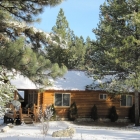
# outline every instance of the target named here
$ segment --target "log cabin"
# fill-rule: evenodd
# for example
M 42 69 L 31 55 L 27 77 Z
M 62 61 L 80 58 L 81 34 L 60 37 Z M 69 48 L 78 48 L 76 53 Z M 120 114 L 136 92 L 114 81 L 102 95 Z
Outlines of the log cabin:
M 90 118 L 91 116 L 91 110 L 94 104 L 96 105 L 98 112 L 99 119 L 100 118 L 107 118 L 109 113 L 109 109 L 113 106 L 115 106 L 119 118 L 123 119 L 128 118 L 129 110 L 132 105 L 133 105 L 134 101 L 134 96 L 132 92 L 128 95 L 119 95 L 112 99 L 110 98 L 106 92 L 95 86 L 95 88 L 91 89 L 87 89 L 87 85 L 93 84 L 93 79 L 90 77 L 88 77 L 84 71 L 79 71 L 71 70 L 73 71 L 68 71 L 63 77 L 52 80 L 52 86 L 46 86 L 43 92 L 39 92 L 38 87 L 27 78 L 20 75 L 16 75 L 15 79 L 11 80 L 11 83 L 17 87 L 19 93 L 23 95 L 24 101 L 20 103 L 22 104 L 22 108 L 24 108 L 31 103 L 34 104 L 34 113 L 36 122 L 37 120 L 37 115 L 38 109 L 41 105 L 44 111 L 47 105 L 55 104 L 54 105 L 57 116 L 62 119 L 66 119 L 67 118 L 69 109 L 71 104 L 74 102 L 76 103 L 78 110 L 78 118 Z M 98 82 L 97 80 L 94 84 L 96 85 Z M 28 112 L 29 114 L 29 109 Z

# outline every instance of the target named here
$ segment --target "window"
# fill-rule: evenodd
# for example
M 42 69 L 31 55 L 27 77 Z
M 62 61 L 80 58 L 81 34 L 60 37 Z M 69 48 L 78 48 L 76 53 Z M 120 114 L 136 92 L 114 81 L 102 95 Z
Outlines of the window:
M 55 106 L 70 106 L 70 94 L 68 93 L 55 93 Z
M 24 99 L 24 93 L 25 95 L 24 91 L 22 91 L 18 90 L 18 92 L 23 99 Z
M 107 94 L 100 94 L 99 97 L 100 99 L 105 100 L 106 100 L 107 96 Z
M 121 106 L 132 106 L 132 95 L 121 95 Z

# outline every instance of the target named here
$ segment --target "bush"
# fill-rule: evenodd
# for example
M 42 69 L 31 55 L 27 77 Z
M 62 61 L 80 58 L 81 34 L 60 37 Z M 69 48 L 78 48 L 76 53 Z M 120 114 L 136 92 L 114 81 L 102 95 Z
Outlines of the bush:
M 112 123 L 113 122 L 114 122 L 118 120 L 118 114 L 117 114 L 115 106 L 111 106 L 113 107 L 110 109 L 109 117 Z
M 52 108 L 51 107 L 53 106 L 49 105 L 50 106 L 47 106 L 43 114 L 42 107 L 39 108 L 39 116 L 38 114 L 39 119 L 42 124 L 42 131 L 43 135 L 45 135 L 46 136 L 49 129 L 49 122 L 53 114 Z
M 68 114 L 68 118 L 70 121 L 74 121 L 78 116 L 77 111 L 78 113 L 77 107 L 75 102 L 73 102 L 70 107 Z
M 134 123 L 135 121 L 135 104 L 133 104 L 133 105 L 129 110 L 129 115 L 128 115 L 131 122 Z
M 94 105 L 91 110 L 91 119 L 95 120 L 94 121 L 98 119 L 98 117 L 97 108 L 95 104 Z
M 53 113 L 51 119 L 52 120 L 56 120 L 56 111 L 53 103 L 51 106 L 51 110 Z

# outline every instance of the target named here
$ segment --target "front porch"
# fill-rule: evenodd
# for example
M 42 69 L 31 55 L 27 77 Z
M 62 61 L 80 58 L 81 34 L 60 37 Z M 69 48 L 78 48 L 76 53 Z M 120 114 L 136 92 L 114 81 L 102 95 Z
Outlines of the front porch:
M 11 102 L 7 103 L 6 108 L 8 109 L 4 116 L 4 123 L 11 123 L 20 124 L 25 123 L 27 124 L 39 121 L 38 118 L 38 108 L 39 110 L 38 103 L 38 95 L 37 91 L 29 90 L 21 90 L 17 92 L 15 92 L 14 96 L 14 100 L 15 100 L 21 104 L 19 110 L 16 110 L 16 109 Z M 18 100 L 17 98 L 18 96 Z
M 27 108 L 27 112 L 22 110 L 24 110 L 24 108 L 20 108 L 20 109 L 21 110 L 17 111 L 14 109 L 10 107 L 13 105 L 10 105 L 9 111 L 6 112 L 4 116 L 4 123 L 9 124 L 7 123 L 12 123 L 13 125 L 13 123 L 17 125 L 19 125 L 23 123 L 27 124 L 31 124 L 31 123 L 39 121 L 38 118 L 38 114 L 37 110 L 38 110 L 37 106 L 34 104 L 32 108 Z

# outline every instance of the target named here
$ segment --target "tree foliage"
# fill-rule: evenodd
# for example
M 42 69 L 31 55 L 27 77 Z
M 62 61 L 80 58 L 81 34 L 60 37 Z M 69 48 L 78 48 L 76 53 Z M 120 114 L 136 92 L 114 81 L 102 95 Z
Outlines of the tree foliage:
M 67 46 L 63 48 L 61 47 L 53 46 L 46 48 L 47 54 L 48 52 L 48 57 L 51 61 L 55 63 L 59 63 L 60 65 L 64 65 L 69 69 L 78 69 L 80 70 L 84 68 L 84 61 L 85 53 L 86 47 L 85 49 L 85 44 L 84 40 L 82 36 L 80 37 L 76 36 L 72 30 L 70 29 L 69 24 L 64 14 L 64 12 L 62 8 L 61 8 L 58 14 L 56 21 L 56 25 L 52 27 L 52 32 L 61 36 L 67 42 Z
M 112 106 L 109 111 L 111 111 L 109 113 L 109 117 L 112 123 L 113 122 L 114 122 L 118 120 L 118 115 L 116 111 L 116 107 L 114 106 Z
M 73 102 L 70 107 L 69 111 L 68 112 L 68 117 L 70 121 L 75 121 L 73 120 L 77 119 L 78 115 L 78 111 L 77 106 L 75 102 Z
M 0 82 L 1 80 L 0 89 L 0 118 L 2 118 L 6 110 L 5 107 L 6 103 L 7 103 L 11 100 L 13 100 L 13 96 L 14 98 L 13 94 L 16 90 L 16 87 L 10 84 L 9 79 L 12 78 L 12 75 L 6 75 L 5 70 L 3 71 L 4 70 L 0 68 Z
M 65 46 L 65 41 L 63 41 L 59 35 L 55 34 L 49 33 L 39 30 L 32 26 L 35 21 L 36 23 L 39 19 L 36 18 L 43 10 L 44 7 L 49 6 L 53 7 L 61 3 L 63 1 L 61 0 L 17 0 L 19 1 L 11 0 L 0 0 L 0 59 L 1 57 L 0 66 L 0 78 L 4 74 L 8 77 L 8 81 L 11 78 L 7 76 L 10 72 L 14 77 L 18 73 L 29 78 L 31 80 L 38 85 L 46 85 L 50 84 L 49 80 L 50 76 L 54 78 L 58 76 L 62 76 L 66 70 L 65 66 L 58 67 L 60 66 L 56 63 L 52 63 L 48 58 L 47 60 L 45 50 L 44 48 L 50 45 L 61 47 Z M 1 78 L 1 89 L 0 93 L 1 97 L 1 109 L 4 107 L 6 102 L 11 99 L 11 93 L 17 89 L 8 83 L 3 82 Z
M 98 114 L 97 105 L 96 107 L 95 103 L 91 110 L 91 120 L 92 118 L 95 122 L 98 118 Z
M 97 40 L 96 42 L 93 42 L 93 48 L 91 52 L 90 53 L 90 58 L 89 73 L 91 74 L 95 74 L 101 79 L 108 75 L 112 75 L 112 78 L 108 79 L 108 82 L 107 82 L 103 84 L 103 88 L 112 93 L 112 95 L 116 95 L 116 93 L 120 94 L 121 93 L 127 93 L 132 91 L 135 92 L 135 102 L 138 106 L 138 93 L 140 90 L 140 43 L 139 39 L 140 35 L 140 22 L 139 18 L 140 14 L 139 8 L 140 2 L 139 0 L 132 1 L 134 0 L 107 0 L 100 8 L 100 22 L 97 28 L 92 31 L 96 34 Z M 136 116 L 136 120 L 135 122 L 137 126 L 138 122 L 139 110 L 136 106 L 137 113 Z
M 132 123 L 135 123 L 135 104 L 133 104 L 131 108 L 129 110 L 129 118 Z
M 0 32 L 0 42 L 1 48 L 0 55 L 1 59 L 0 66 L 9 70 L 14 70 L 12 69 L 19 71 L 22 75 L 26 76 L 32 80 L 34 82 L 44 84 L 44 80 L 49 78 L 46 77 L 52 76 L 54 77 L 58 75 L 62 75 L 61 69 L 64 73 L 65 69 L 64 67 L 60 68 L 57 64 L 52 64 L 49 59 L 46 59 L 45 56 L 46 55 L 43 47 L 45 47 L 49 45 L 47 44 L 52 44 L 57 46 L 60 47 L 64 43 L 61 43 L 61 39 L 59 36 L 43 32 L 29 25 L 28 23 L 32 23 L 36 21 L 36 20 L 35 16 L 42 12 L 44 7 L 47 6 L 54 6 L 60 3 L 61 1 L 62 0 L 46 1 L 42 0 L 40 1 L 36 1 L 32 0 L 30 1 L 26 0 L 12 1 L 9 0 L 5 1 L 1 1 L 0 4 L 0 17 L 1 21 L 0 23 L 1 27 Z M 56 66 L 58 71 L 54 73 Z M 47 70 L 49 70 L 47 74 L 43 73 Z
M 41 13 L 42 11 L 43 13 L 43 8 L 46 6 L 50 6 L 52 7 L 57 5 L 61 3 L 63 1 L 61 0 L 17 0 L 19 1 L 11 0 L 0 0 L 0 6 L 2 10 L 7 11 L 15 17 L 22 21 L 28 22 L 31 23 L 36 21 L 35 16 Z
M 43 8 L 46 6 L 54 6 L 62 2 L 62 0 L 52 0 L 54 1 L 42 0 L 39 1 L 31 0 L 32 1 L 26 0 L 21 1 L 23 0 L 16 1 L 12 0 L 6 0 L 8 1 L 1 0 L 0 3 L 0 14 L 1 24 L 0 22 L 1 28 L 0 32 L 3 39 L 6 35 L 6 39 L 8 36 L 8 38 L 13 40 L 17 39 L 20 35 L 24 36 L 28 39 L 27 41 L 31 43 L 36 49 L 43 46 L 41 46 L 42 44 L 40 43 L 52 43 L 51 38 L 52 38 L 51 35 L 47 34 L 42 31 L 40 31 L 31 26 L 28 26 L 35 22 L 39 20 L 35 17 L 42 12 L 43 12 Z
M 62 8 L 61 7 L 57 17 L 56 24 L 56 25 L 52 27 L 52 29 L 53 33 L 58 34 L 64 39 L 68 39 L 69 35 L 69 31 L 68 33 L 69 29 L 69 24 L 64 14 L 64 12 Z

